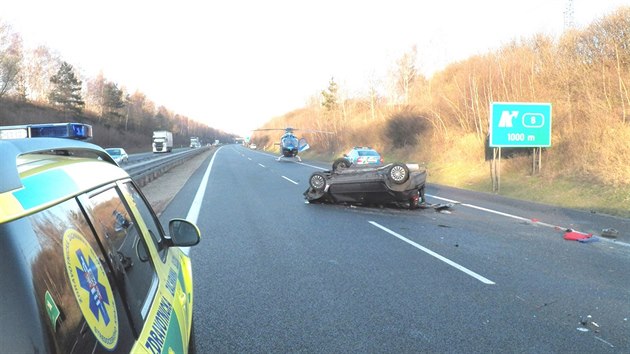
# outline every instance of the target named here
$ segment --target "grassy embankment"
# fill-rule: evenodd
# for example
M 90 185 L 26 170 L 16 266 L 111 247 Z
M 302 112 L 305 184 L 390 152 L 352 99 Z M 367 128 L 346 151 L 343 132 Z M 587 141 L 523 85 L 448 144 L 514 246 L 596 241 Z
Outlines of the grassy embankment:
M 573 176 L 559 176 L 546 169 L 553 169 L 553 166 L 545 166 L 544 155 L 540 174 L 532 175 L 531 157 L 520 157 L 509 160 L 502 160 L 500 171 L 500 184 L 498 192 L 493 192 L 490 162 L 480 160 L 461 158 L 450 160 L 441 159 L 423 164 L 428 168 L 428 183 L 444 185 L 464 189 L 488 193 L 493 193 L 503 196 L 546 204 L 622 217 L 630 219 L 630 187 L 626 186 L 617 187 L 580 179 Z M 424 163 L 404 153 L 398 152 L 393 154 L 385 154 L 385 161 L 407 161 L 417 163 Z M 302 156 L 322 161 L 333 161 L 337 156 L 333 156 L 309 152 Z
M 362 97 L 346 99 L 332 82 L 319 101 L 315 100 L 308 106 L 272 120 L 264 128 L 293 127 L 328 131 L 335 134 L 309 134 L 310 147 L 322 154 L 316 159 L 330 161 L 352 146 L 372 146 L 383 154 L 386 161 L 425 162 L 429 172 L 429 182 L 439 184 L 492 193 L 491 165 L 487 157 L 493 153 L 486 147 L 489 131 L 492 102 L 551 103 L 551 147 L 544 148 L 541 171 L 532 174 L 532 160 L 527 151 L 520 151 L 508 159 L 508 153 L 503 154 L 500 172 L 500 195 L 630 218 L 630 43 L 630 7 L 622 7 L 585 27 L 566 31 L 557 38 L 542 34 L 516 40 L 496 50 L 450 64 L 430 77 L 422 77 L 414 64 L 419 54 L 414 48 L 397 61 L 384 87 L 367 87 Z M 269 146 L 278 139 L 257 133 L 254 139 L 258 146 Z

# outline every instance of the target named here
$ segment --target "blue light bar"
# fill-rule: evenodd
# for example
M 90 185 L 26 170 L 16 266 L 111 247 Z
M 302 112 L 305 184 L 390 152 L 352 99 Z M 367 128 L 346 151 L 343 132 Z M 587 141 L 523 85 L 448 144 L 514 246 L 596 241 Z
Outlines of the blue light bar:
M 66 138 L 78 140 L 88 140 L 92 138 L 92 126 L 87 124 L 79 123 L 52 123 L 50 124 L 33 124 L 13 126 L 0 127 L 0 139 L 32 138 L 39 137 L 45 137 Z

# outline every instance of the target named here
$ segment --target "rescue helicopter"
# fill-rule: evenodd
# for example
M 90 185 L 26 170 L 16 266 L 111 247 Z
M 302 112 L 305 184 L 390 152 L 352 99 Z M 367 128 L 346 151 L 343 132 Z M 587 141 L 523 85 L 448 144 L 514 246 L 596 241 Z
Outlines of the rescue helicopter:
M 283 128 L 285 129 L 277 128 L 257 129 L 254 131 L 276 131 L 274 130 L 284 131 L 284 134 L 280 137 L 280 142 L 275 144 L 280 146 L 281 155 L 275 160 L 280 161 L 284 158 L 295 158 L 301 162 L 301 159 L 298 154 L 310 148 L 309 144 L 305 138 L 298 138 L 293 132 L 296 131 L 301 130 L 290 127 Z M 311 132 L 332 134 L 332 132 L 321 131 L 317 130 L 302 130 L 305 132 Z

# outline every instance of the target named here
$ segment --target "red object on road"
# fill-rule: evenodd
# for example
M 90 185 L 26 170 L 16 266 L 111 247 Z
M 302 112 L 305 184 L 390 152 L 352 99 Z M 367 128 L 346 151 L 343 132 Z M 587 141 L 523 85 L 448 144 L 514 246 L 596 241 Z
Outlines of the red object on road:
M 564 236 L 565 241 L 566 240 L 577 241 L 587 239 L 592 237 L 594 235 L 591 233 L 587 234 L 572 230 L 567 230 L 567 231 Z

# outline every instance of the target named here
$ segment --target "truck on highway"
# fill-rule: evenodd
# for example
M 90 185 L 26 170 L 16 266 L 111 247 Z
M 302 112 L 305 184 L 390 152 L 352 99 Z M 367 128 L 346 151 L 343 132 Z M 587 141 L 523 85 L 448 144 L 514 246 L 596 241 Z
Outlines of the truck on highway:
M 197 137 L 191 137 L 190 140 L 190 148 L 199 148 L 201 147 L 201 143 L 199 138 Z
M 152 141 L 152 149 L 154 153 L 163 152 L 171 152 L 173 147 L 173 134 L 169 131 L 154 131 Z

